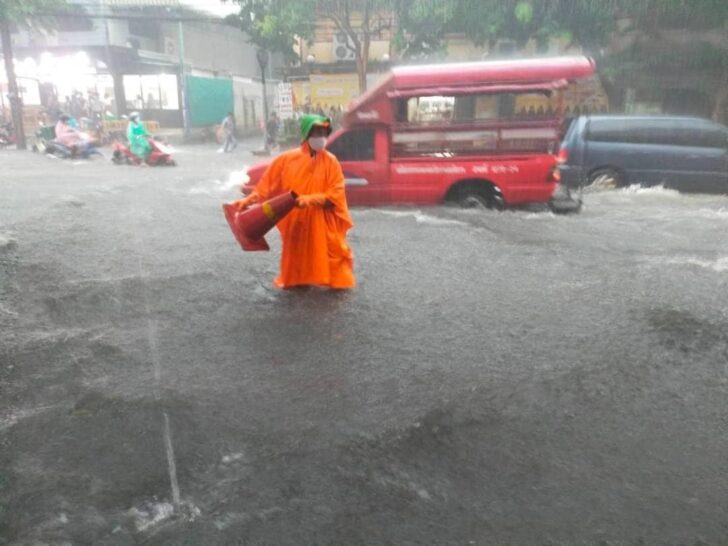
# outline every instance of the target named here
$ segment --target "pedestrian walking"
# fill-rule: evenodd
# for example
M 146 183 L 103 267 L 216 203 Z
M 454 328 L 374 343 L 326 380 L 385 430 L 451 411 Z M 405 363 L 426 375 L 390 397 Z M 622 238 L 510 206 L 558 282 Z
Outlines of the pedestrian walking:
M 342 167 L 334 155 L 325 150 L 326 139 L 331 132 L 331 121 L 326 117 L 309 114 L 302 117 L 300 125 L 302 143 L 299 148 L 285 152 L 276 158 L 267 169 L 251 194 L 236 203 L 241 210 L 252 204 L 261 202 L 288 191 L 294 192 L 297 196 L 297 207 L 289 213 L 277 224 L 282 240 L 282 253 L 279 276 L 273 281 L 275 286 L 282 288 L 310 285 L 317 285 L 337 289 L 353 288 L 356 284 L 353 269 L 353 254 L 347 243 L 346 234 L 353 224 L 347 205 Z
M 224 138 L 222 152 L 227 153 L 233 151 L 237 147 L 238 143 L 234 133 L 235 133 L 235 127 L 234 112 L 229 112 L 222 122 L 223 138 Z
M 270 116 L 266 124 L 266 149 L 272 149 L 277 147 L 277 143 L 280 121 L 275 111 L 273 111 Z

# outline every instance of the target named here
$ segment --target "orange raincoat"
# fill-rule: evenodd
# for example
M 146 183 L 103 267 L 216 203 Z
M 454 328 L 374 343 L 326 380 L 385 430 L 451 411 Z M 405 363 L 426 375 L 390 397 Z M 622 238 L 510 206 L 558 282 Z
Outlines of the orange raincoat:
M 326 194 L 326 205 L 295 208 L 284 217 L 277 225 L 282 237 L 282 252 L 280 274 L 274 281 L 275 286 L 282 288 L 304 285 L 322 285 L 338 289 L 352 288 L 356 285 L 353 270 L 353 254 L 346 241 L 346 233 L 353 225 L 346 201 L 343 172 L 335 156 L 324 150 L 312 154 L 309 144 L 305 141 L 299 148 L 283 153 L 272 162 L 255 188 L 254 193 L 258 195 L 258 201 L 264 201 L 286 191 L 293 191 L 299 196 L 314 194 Z

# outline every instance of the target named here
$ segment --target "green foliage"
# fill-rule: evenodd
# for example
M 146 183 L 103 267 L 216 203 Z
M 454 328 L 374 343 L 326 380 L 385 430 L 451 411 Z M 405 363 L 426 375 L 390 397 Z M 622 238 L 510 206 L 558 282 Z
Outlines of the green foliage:
M 615 11 L 623 0 L 401 0 L 396 3 L 402 34 L 410 37 L 409 45 L 424 41 L 434 43 L 442 39 L 443 34 L 447 32 L 463 33 L 478 45 L 492 45 L 501 39 L 511 39 L 522 45 L 533 39 L 540 48 L 545 48 L 551 38 L 558 38 L 590 47 L 595 47 L 605 42 L 610 32 L 614 29 Z
M 56 11 L 60 8 L 66 7 L 66 0 L 0 0 L 0 20 L 15 22 L 21 22 L 39 12 L 50 11 Z
M 455 15 L 458 3 L 454 0 L 397 0 L 394 7 L 398 18 L 397 30 L 393 46 L 406 58 L 428 58 L 437 57 L 442 51 L 442 36 L 449 29 L 449 25 Z
M 696 30 L 705 29 L 722 29 L 728 32 L 728 3 L 724 0 L 636 0 L 632 2 L 625 2 L 622 8 L 623 12 L 633 19 L 635 28 L 644 31 L 655 31 L 660 29 L 681 28 Z
M 628 50 L 612 57 L 613 65 L 627 64 L 629 58 L 634 69 L 679 69 L 686 66 L 702 68 L 707 70 L 728 71 L 728 24 L 728 2 L 723 0 L 640 0 L 624 6 L 624 13 L 631 18 L 632 25 L 629 29 L 637 35 L 638 39 Z M 722 32 L 724 36 L 723 45 L 696 34 L 697 38 L 691 43 L 668 49 L 663 48 L 657 51 L 649 46 L 658 37 L 668 38 L 672 32 L 684 30 Z
M 294 1 L 280 0 L 231 0 L 235 3 L 240 5 L 240 12 L 238 16 L 231 16 L 227 18 L 228 23 L 237 25 L 250 36 L 250 42 L 271 52 L 282 53 L 289 60 L 295 60 L 295 55 L 293 49 L 297 37 L 306 40 L 312 40 L 315 22 L 316 4 L 315 0 L 298 0 Z
M 369 45 L 372 38 L 379 36 L 382 31 L 392 27 L 392 0 L 230 0 L 241 6 L 240 14 L 236 17 L 227 18 L 230 23 L 239 25 L 250 37 L 251 42 L 270 51 L 283 53 L 289 61 L 296 61 L 294 46 L 297 39 L 312 40 L 317 19 L 328 19 L 333 22 L 338 30 L 347 34 L 355 55 L 361 92 L 365 91 Z
M 534 13 L 533 11 L 533 7 L 530 2 L 526 1 L 522 1 L 515 5 L 514 14 L 518 22 L 522 24 L 527 24 L 532 22 Z

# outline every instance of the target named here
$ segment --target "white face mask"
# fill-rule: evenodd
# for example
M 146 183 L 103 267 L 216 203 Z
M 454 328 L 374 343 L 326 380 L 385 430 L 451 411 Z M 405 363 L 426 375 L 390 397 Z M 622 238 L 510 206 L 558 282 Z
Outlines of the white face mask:
M 327 138 L 325 137 L 311 137 L 308 141 L 310 146 L 312 150 L 318 151 L 322 150 L 326 146 Z

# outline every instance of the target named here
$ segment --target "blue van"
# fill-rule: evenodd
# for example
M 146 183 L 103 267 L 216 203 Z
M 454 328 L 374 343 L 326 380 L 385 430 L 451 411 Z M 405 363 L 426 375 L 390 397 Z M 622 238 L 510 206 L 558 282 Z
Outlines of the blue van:
M 636 184 L 648 186 L 660 185 L 686 192 L 728 193 L 728 127 L 700 118 L 649 116 L 605 116 L 582 116 L 572 122 L 562 142 L 558 158 L 562 184 L 571 188 L 590 186 L 612 188 Z

